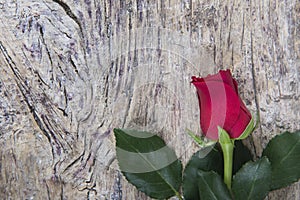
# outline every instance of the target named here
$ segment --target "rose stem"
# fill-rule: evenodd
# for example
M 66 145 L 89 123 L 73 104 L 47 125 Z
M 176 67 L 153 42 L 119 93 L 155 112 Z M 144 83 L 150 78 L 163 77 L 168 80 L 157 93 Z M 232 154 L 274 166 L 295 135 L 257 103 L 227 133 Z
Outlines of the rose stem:
M 224 181 L 230 191 L 231 191 L 232 172 L 233 157 L 234 141 L 233 139 L 231 143 L 227 143 L 222 145 L 221 146 L 223 152 L 224 164 Z
M 176 192 L 176 196 L 177 196 L 179 200 L 183 200 L 182 195 L 181 197 L 180 193 Z

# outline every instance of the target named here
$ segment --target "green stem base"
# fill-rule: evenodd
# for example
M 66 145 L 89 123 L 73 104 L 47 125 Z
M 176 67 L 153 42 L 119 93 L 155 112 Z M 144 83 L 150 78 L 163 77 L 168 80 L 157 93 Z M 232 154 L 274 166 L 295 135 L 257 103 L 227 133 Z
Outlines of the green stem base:
M 233 153 L 234 145 L 233 143 L 231 144 L 226 144 L 222 146 L 224 162 L 224 181 L 230 191 L 231 189 L 232 175 L 233 157 Z
M 224 166 L 224 181 L 230 191 L 231 191 L 232 172 L 233 160 L 233 159 L 234 139 L 231 139 L 227 132 L 223 129 L 220 127 L 218 127 L 219 138 L 219 142 L 221 146 L 223 152 Z

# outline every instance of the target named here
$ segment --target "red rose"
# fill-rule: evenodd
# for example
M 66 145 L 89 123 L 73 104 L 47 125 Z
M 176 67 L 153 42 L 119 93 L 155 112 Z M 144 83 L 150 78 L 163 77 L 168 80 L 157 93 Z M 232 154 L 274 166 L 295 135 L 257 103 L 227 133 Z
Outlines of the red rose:
M 192 78 L 192 82 L 197 89 L 198 96 L 200 109 L 200 122 L 201 128 L 206 137 L 210 139 L 217 140 L 218 138 L 218 125 L 222 128 L 227 131 L 231 138 L 238 138 L 244 131 L 251 120 L 251 115 L 239 96 L 237 86 L 236 80 L 232 78 L 231 72 L 228 70 L 220 70 L 218 74 L 208 76 L 204 78 L 198 78 L 194 76 Z

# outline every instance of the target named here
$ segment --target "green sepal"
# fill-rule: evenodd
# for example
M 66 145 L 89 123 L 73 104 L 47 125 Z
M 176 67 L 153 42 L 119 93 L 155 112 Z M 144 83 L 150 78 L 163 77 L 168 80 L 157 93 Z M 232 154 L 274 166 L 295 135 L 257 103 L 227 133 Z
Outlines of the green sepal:
M 249 123 L 243 133 L 237 138 L 234 139 L 237 140 L 241 140 L 247 138 L 254 130 L 256 126 L 255 124 L 254 126 L 254 122 L 253 117 L 252 117 Z
M 221 145 L 222 146 L 226 144 L 230 144 L 233 145 L 233 141 L 230 137 L 228 133 L 222 128 L 218 126 L 219 142 Z
M 192 139 L 202 148 L 203 148 L 214 145 L 215 143 L 216 145 L 216 141 L 213 140 L 209 140 L 205 139 L 208 141 L 206 141 L 200 137 L 198 136 L 190 130 L 188 129 L 186 129 L 187 132 Z

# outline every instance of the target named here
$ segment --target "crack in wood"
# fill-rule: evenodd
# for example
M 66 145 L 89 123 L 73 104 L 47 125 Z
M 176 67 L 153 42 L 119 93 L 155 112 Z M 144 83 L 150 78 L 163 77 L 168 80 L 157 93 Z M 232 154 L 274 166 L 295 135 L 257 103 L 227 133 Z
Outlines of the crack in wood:
M 83 55 L 86 63 L 87 65 L 86 51 L 87 53 L 87 45 L 83 45 L 85 42 L 85 38 L 82 26 L 78 17 L 73 13 L 71 9 L 68 5 L 68 4 L 64 2 L 61 0 L 51 0 L 61 6 L 67 15 L 78 25 L 79 29 L 79 35 L 82 40 L 82 45 L 84 53 L 84 55 Z
M 11 69 L 14 74 L 16 79 L 20 81 L 16 81 L 18 87 L 29 109 L 33 116 L 33 118 L 44 135 L 45 135 L 51 145 L 51 138 L 50 136 L 44 127 L 42 121 L 36 112 L 35 107 L 30 103 L 29 96 L 25 94 L 30 92 L 28 92 L 29 89 L 27 88 L 26 90 L 26 86 L 23 83 L 24 81 L 20 74 L 18 72 L 16 68 L 14 68 L 15 63 L 13 62 L 6 49 L 2 44 L 1 40 L 0 43 L 0 48 L 8 63 Z M 54 157 L 53 150 L 52 152 L 52 156 Z
M 257 90 L 256 81 L 255 70 L 253 54 L 254 54 L 253 43 L 253 34 L 251 29 L 250 35 L 250 39 L 251 57 L 251 66 L 252 78 L 252 82 L 254 93 L 254 95 L 256 110 L 258 118 L 259 119 L 255 119 L 260 121 L 256 122 L 259 124 L 259 131 L 262 135 L 263 131 L 261 126 L 260 115 L 260 109 L 258 97 Z M 257 149 L 254 143 L 252 145 L 254 149 L 255 155 L 256 157 L 260 155 L 258 155 Z M 252 134 L 251 137 L 253 137 Z
M 111 195 L 111 200 L 122 200 L 122 185 L 121 181 L 122 177 L 120 172 L 118 171 L 116 175 L 115 182 L 113 188 L 114 190 L 112 194 Z
M 39 30 L 42 40 L 42 42 L 45 47 L 47 55 L 49 59 L 50 63 L 52 67 L 53 70 L 53 63 L 51 55 L 47 45 L 45 41 L 44 34 L 44 32 L 42 26 L 41 27 L 40 25 Z M 50 18 L 49 21 L 51 21 Z
M 7 61 L 7 62 L 11 69 L 14 75 L 15 80 L 16 78 L 16 83 L 24 99 L 26 104 L 29 109 L 31 114 L 32 114 L 34 120 L 41 131 L 46 137 L 48 141 L 51 146 L 52 158 L 54 159 L 61 155 L 61 148 L 65 151 L 67 150 L 66 149 L 62 143 L 60 142 L 63 141 L 72 149 L 72 148 L 68 141 L 64 141 L 62 134 L 61 136 L 61 131 L 56 131 L 57 133 L 61 138 L 61 140 L 60 140 L 56 137 L 56 133 L 55 133 L 51 130 L 56 130 L 58 126 L 53 126 L 49 119 L 49 118 L 44 115 L 38 116 L 40 115 L 35 104 L 39 102 L 46 106 L 47 107 L 48 103 L 49 100 L 45 101 L 46 96 L 41 100 L 37 98 L 37 94 L 29 88 L 28 84 L 26 84 L 26 81 L 21 75 L 18 71 L 18 69 L 14 67 L 15 63 L 12 60 L 6 49 L 3 45 L 1 41 L 0 42 L 0 48 Z M 51 106 L 50 107 L 50 109 L 54 109 Z M 43 93 L 39 95 L 44 95 Z
M 82 38 L 85 38 L 83 37 L 83 33 L 82 29 L 83 31 L 81 24 L 79 20 L 76 16 L 72 11 L 68 5 L 62 1 L 60 0 L 54 0 L 52 1 L 60 5 L 64 10 L 69 17 L 74 20 L 74 21 L 78 26 L 80 30 L 80 35 L 81 33 Z

